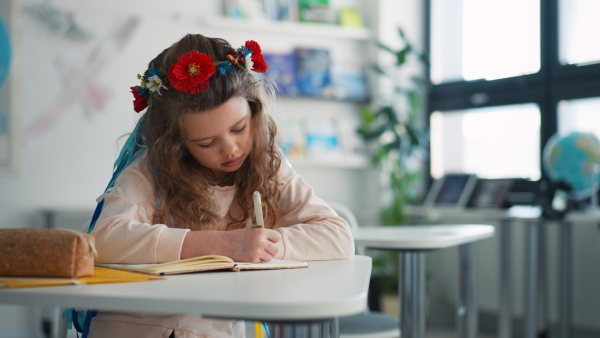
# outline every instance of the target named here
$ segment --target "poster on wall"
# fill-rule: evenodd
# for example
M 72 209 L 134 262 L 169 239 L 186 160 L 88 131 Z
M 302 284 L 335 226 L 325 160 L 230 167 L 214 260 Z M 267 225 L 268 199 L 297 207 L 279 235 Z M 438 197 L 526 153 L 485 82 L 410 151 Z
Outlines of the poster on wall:
M 17 173 L 18 163 L 17 141 L 19 131 L 17 118 L 18 114 L 17 109 L 16 95 L 17 79 L 15 61 L 19 59 L 15 56 L 15 42 L 17 13 L 16 8 L 17 5 L 16 0 L 8 0 L 6 1 L 0 1 L 0 175 L 13 174 Z

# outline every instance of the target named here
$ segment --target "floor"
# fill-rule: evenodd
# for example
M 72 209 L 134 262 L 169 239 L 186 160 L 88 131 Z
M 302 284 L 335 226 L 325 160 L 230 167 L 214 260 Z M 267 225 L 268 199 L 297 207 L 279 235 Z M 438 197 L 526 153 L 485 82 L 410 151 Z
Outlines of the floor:
M 454 329 L 448 328 L 428 327 L 426 330 L 426 336 L 429 338 L 456 338 L 457 336 L 456 332 Z M 476 337 L 481 338 L 490 338 L 494 337 L 494 335 L 480 334 Z
M 426 327 L 426 338 L 457 338 L 457 334 L 455 330 L 451 328 L 431 327 Z M 252 323 L 247 323 L 246 328 L 246 338 L 254 338 L 256 337 Z M 479 333 L 476 338 L 495 338 L 495 336 L 490 334 L 489 335 Z M 266 337 L 263 330 L 262 337 Z

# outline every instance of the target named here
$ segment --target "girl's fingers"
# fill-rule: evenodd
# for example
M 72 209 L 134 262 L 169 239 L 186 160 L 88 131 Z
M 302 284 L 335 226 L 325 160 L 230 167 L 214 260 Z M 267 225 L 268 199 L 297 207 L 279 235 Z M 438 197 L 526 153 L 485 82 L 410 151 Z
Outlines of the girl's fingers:
M 278 251 L 278 246 L 273 242 L 268 242 L 266 246 L 265 247 L 265 252 L 269 254 L 271 257 L 275 257 Z
M 270 242 L 275 243 L 276 243 L 282 240 L 282 236 L 281 235 L 278 231 L 269 229 L 267 229 L 267 238 Z

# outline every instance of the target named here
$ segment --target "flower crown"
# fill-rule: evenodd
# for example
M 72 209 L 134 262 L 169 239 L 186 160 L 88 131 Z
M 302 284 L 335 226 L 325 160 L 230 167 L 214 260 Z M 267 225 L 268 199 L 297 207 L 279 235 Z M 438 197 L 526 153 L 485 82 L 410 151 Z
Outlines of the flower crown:
M 170 86 L 179 91 L 191 94 L 196 94 L 205 90 L 209 85 L 211 77 L 217 73 L 222 74 L 232 73 L 234 65 L 249 71 L 264 73 L 269 68 L 263 57 L 260 46 L 254 40 L 245 41 L 245 45 L 231 51 L 226 57 L 227 60 L 214 62 L 209 55 L 193 50 L 179 56 L 176 63 L 171 66 L 168 72 L 158 67 L 149 68 L 143 75 L 136 75 L 141 82 L 140 86 L 129 87 L 134 96 L 134 110 L 139 113 L 151 104 L 153 100 L 161 96 L 161 89 L 168 90 Z

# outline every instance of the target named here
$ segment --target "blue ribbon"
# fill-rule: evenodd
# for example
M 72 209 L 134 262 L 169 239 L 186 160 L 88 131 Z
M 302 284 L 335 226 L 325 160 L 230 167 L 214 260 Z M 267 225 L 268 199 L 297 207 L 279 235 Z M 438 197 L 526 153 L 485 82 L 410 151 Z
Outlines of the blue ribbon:
M 136 126 L 123 146 L 120 153 L 113 166 L 113 175 L 105 190 L 105 193 L 109 188 L 113 187 L 116 180 L 122 172 L 126 168 L 138 157 L 146 150 L 146 142 L 140 130 L 143 128 L 146 115 L 144 114 L 139 120 Z M 89 226 L 88 233 L 91 233 L 95 226 L 104 205 L 104 198 L 98 203 Z

